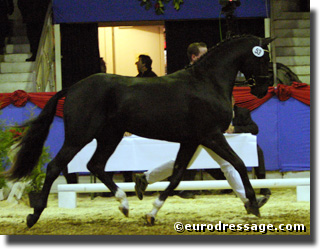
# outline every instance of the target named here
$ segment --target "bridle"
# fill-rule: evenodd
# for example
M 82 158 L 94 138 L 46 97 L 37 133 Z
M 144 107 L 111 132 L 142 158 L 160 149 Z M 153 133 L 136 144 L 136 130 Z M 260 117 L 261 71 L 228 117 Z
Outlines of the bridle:
M 235 81 L 235 85 L 249 85 L 247 86 L 252 87 L 256 86 L 256 79 L 260 78 L 263 79 L 269 79 L 273 76 L 267 76 L 263 75 L 257 76 L 252 75 L 251 77 L 243 81 Z
M 252 87 L 256 86 L 256 79 L 269 79 L 273 76 L 265 75 L 260 75 L 256 76 L 252 74 L 249 78 L 243 81 L 235 81 L 235 85 L 249 85 L 247 86 Z M 270 53 L 270 51 L 265 49 L 262 50 L 269 53 Z M 260 68 L 261 70 L 261 65 Z M 261 44 L 260 45 L 261 47 Z M 262 57 L 261 58 L 262 60 Z

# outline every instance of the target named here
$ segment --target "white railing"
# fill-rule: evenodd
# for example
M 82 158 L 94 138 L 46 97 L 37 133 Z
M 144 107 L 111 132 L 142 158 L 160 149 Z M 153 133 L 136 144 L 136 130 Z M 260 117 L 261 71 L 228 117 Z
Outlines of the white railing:
M 58 184 L 58 202 L 60 208 L 77 208 L 76 193 L 106 192 L 111 192 L 104 184 L 100 183 L 91 183 L 85 184 Z M 310 201 L 310 178 L 289 178 L 287 179 L 254 179 L 250 180 L 253 188 L 280 188 L 297 187 L 297 201 Z M 181 181 L 175 190 L 201 190 L 224 189 L 232 189 L 226 180 L 208 180 L 206 181 Z M 169 184 L 166 180 L 162 182 L 159 182 L 148 185 L 146 191 L 162 191 L 166 189 Z M 126 183 L 116 183 L 123 191 L 128 192 L 135 192 L 135 183 L 131 182 Z
M 50 3 L 48 7 L 40 40 L 33 71 L 34 75 L 34 82 L 36 86 L 36 92 L 52 92 L 57 91 L 55 73 L 55 50 L 54 29 L 52 17 L 52 3 Z
M 273 65 L 273 78 L 274 86 L 276 86 L 277 82 L 277 74 L 276 57 L 276 50 L 275 41 L 272 41 L 270 47 L 271 45 L 271 57 Z M 270 28 L 271 36 L 273 38 L 275 38 L 275 33 L 274 22 L 276 17 L 275 16 L 275 7 L 276 9 L 275 1 L 277 0 L 272 0 L 270 1 L 271 5 L 270 7 L 271 9 Z

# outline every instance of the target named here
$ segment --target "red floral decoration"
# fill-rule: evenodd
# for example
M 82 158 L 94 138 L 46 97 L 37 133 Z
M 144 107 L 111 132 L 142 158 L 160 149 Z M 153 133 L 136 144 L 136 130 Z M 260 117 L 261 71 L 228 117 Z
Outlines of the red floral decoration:
M 18 91 L 13 92 L 10 98 L 11 99 L 11 103 L 17 107 L 21 107 L 25 106 L 28 100 L 29 100 L 29 96 L 25 91 L 21 90 L 16 90 Z

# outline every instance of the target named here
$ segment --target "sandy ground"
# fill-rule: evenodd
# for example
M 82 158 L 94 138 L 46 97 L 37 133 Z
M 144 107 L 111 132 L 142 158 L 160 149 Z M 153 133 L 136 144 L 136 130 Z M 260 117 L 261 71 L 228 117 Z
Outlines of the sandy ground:
M 30 230 L 26 225 L 26 216 L 33 211 L 27 204 L 26 197 L 17 204 L 11 204 L 5 201 L 0 202 L 1 213 L 0 218 L 0 234 L 5 235 L 205 235 L 263 235 L 267 224 L 271 224 L 278 229 L 282 223 L 289 229 L 284 231 L 278 230 L 268 231 L 265 235 L 310 235 L 310 202 L 297 202 L 295 189 L 273 189 L 271 197 L 267 204 L 260 209 L 261 218 L 246 214 L 242 202 L 232 194 L 218 194 L 214 191 L 197 195 L 195 199 L 183 199 L 177 196 L 170 196 L 159 212 L 154 226 L 147 226 L 143 218 L 145 214 L 151 211 L 153 202 L 157 194 L 145 196 L 141 202 L 135 195 L 128 197 L 130 208 L 128 219 L 118 209 L 118 203 L 114 197 L 97 197 L 92 200 L 88 194 L 78 194 L 77 203 L 77 208 L 73 209 L 59 208 L 57 194 L 50 194 L 48 205 L 37 223 Z M 176 221 L 185 224 L 191 224 L 191 229 L 178 233 L 174 228 Z M 234 224 L 235 229 L 242 227 L 241 230 L 223 230 L 222 225 Z M 294 224 L 304 225 L 306 230 L 293 229 Z M 206 228 L 200 225 L 207 224 Z M 213 232 L 213 226 L 217 227 Z

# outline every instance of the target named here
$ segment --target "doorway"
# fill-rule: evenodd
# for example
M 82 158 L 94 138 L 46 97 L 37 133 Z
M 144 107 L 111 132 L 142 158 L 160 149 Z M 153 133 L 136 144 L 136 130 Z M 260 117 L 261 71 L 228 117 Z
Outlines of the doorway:
M 152 66 L 152 70 L 159 76 L 165 75 L 165 48 L 164 25 L 148 25 L 144 26 L 140 25 L 138 26 L 123 26 L 99 27 L 99 43 L 100 57 L 102 57 L 106 63 L 107 73 L 130 76 L 135 76 L 138 74 L 135 62 L 137 61 L 140 54 L 144 54 L 150 56 L 153 61 Z

